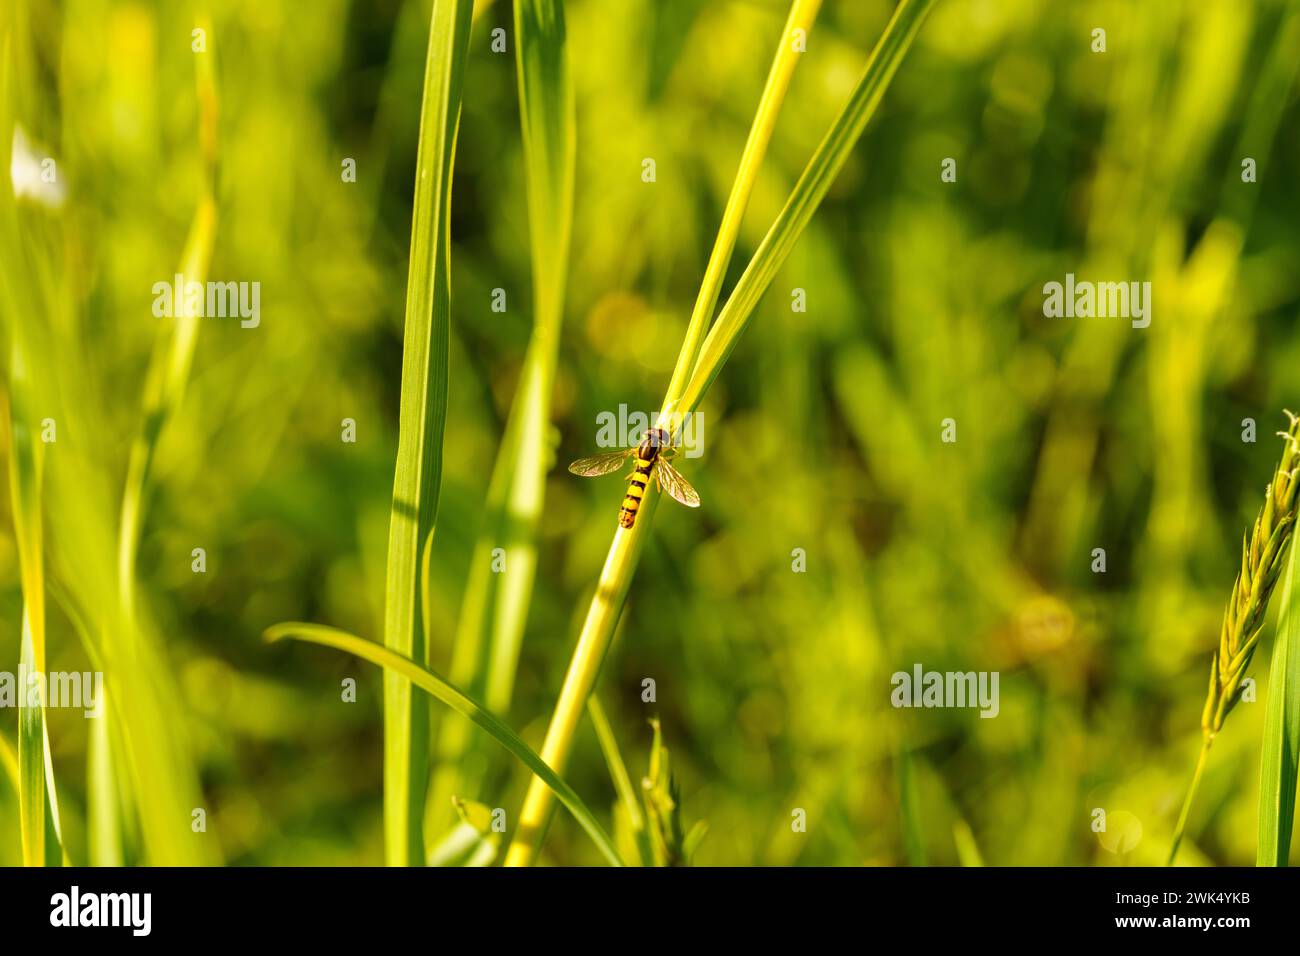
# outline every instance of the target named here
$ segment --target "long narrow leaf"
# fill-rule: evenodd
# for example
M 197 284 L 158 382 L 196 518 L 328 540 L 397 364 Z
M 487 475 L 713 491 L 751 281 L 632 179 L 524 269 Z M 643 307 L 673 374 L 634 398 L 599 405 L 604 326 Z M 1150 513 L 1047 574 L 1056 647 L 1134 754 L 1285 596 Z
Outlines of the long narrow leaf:
M 597 695 L 593 693 L 587 699 L 588 712 L 594 728 L 614 786 L 626 814 L 642 866 L 654 866 L 653 854 L 642 806 L 619 749 L 613 729 Z
M 472 10 L 470 0 L 434 0 L 424 79 L 406 302 L 397 457 L 390 519 L 384 636 L 385 646 L 416 661 L 427 656 L 422 603 L 421 574 L 435 524 L 441 480 L 443 434 L 446 414 L 450 300 L 450 210 L 453 160 Z M 385 839 L 387 863 L 406 866 L 424 859 L 422 826 L 428 757 L 428 708 L 414 696 L 408 679 L 386 669 L 384 681 L 385 735 Z
M 1296 588 L 1296 569 L 1300 548 L 1292 543 L 1281 597 L 1279 621 L 1270 669 L 1265 727 L 1262 741 L 1258 819 L 1257 866 L 1287 866 L 1290 849 L 1297 792 L 1297 776 L 1300 765 L 1300 592 Z
M 822 0 L 796 0 L 792 3 L 777 53 L 773 59 L 758 108 L 743 152 L 695 304 L 684 341 L 667 391 L 666 412 L 673 413 L 700 355 L 705 335 L 713 316 L 742 222 L 785 97 L 801 54 L 795 44 L 796 31 L 808 32 L 817 16 Z
M 20 788 L 19 771 L 17 754 L 12 745 L 4 735 L 0 733 L 0 767 L 3 767 L 6 777 L 14 788 L 15 795 L 19 794 Z
M 916 789 L 915 770 L 912 755 L 904 748 L 900 747 L 897 754 L 897 778 L 899 793 L 900 820 L 904 855 L 908 865 L 914 867 L 927 865 L 919 801 Z
M 699 339 L 707 325 L 760 164 L 800 53 L 791 44 L 791 28 L 809 29 L 819 6 L 808 0 L 795 0 L 776 52 L 727 203 L 693 313 L 661 411 L 660 426 L 675 428 L 672 417 L 678 406 L 677 382 L 683 380 L 694 362 Z M 614 632 L 659 499 L 648 487 L 634 528 L 616 530 L 548 728 L 542 752 L 557 766 L 564 766 L 579 721 Z M 530 865 L 536 856 L 550 811 L 550 792 L 532 780 L 521 813 L 521 826 L 506 855 L 506 866 Z
M 46 858 L 44 731 L 43 703 L 39 700 L 33 705 L 26 690 L 26 681 L 19 696 L 18 713 L 19 811 L 23 862 L 25 866 L 42 866 Z M 22 645 L 20 661 L 20 673 L 28 674 L 37 668 L 29 613 L 24 610 L 22 622 Z
M 622 862 L 611 840 L 575 791 L 546 764 L 511 728 L 481 705 L 436 674 L 406 657 L 380 645 L 334 628 L 302 623 L 290 622 L 267 629 L 266 637 L 272 641 L 290 638 L 328 646 L 351 653 L 383 668 L 386 673 L 400 674 L 404 681 L 417 686 L 481 727 L 546 783 L 597 845 L 601 852 L 612 865 L 621 866 Z
M 13 344 L 10 379 L 12 391 L 8 412 L 10 494 L 19 558 L 23 601 L 18 696 L 18 724 L 19 806 L 23 864 L 37 867 L 58 859 L 60 850 L 47 840 L 51 820 L 47 820 L 47 791 L 52 784 L 48 764 L 43 691 L 46 666 L 44 540 L 41 499 L 43 450 L 26 400 L 31 384 L 30 369 L 20 344 Z M 30 692 L 32 676 L 37 678 L 35 696 Z
M 505 550 L 506 572 L 493 576 L 499 580 L 485 700 L 492 709 L 501 713 L 509 704 L 536 564 L 536 532 L 543 505 L 545 475 L 552 457 L 546 443 L 564 303 L 573 211 L 575 152 L 574 103 L 565 50 L 565 24 L 562 0 L 518 0 L 514 3 L 519 94 L 527 192 L 535 322 L 527 360 L 512 415 L 515 466 L 509 492 L 493 522 Z
M 136 564 L 155 457 L 164 432 L 182 405 L 197 347 L 202 315 L 190 306 L 188 296 L 178 296 L 177 313 L 169 320 L 160 320 L 145 378 L 140 425 L 130 450 L 118 525 L 117 583 L 121 622 L 116 638 L 133 647 L 141 640 L 135 604 Z M 206 282 L 214 247 L 217 221 L 216 184 L 218 101 L 213 63 L 215 48 L 195 57 L 199 150 L 205 167 L 201 191 L 177 268 L 182 288 Z M 120 865 L 124 858 L 120 835 L 126 826 L 121 818 L 123 803 L 119 798 L 119 786 L 129 786 L 131 775 L 122 773 L 123 753 L 108 728 L 118 717 L 106 698 L 101 704 L 101 714 L 88 739 L 88 761 L 87 810 L 92 829 L 91 862 L 100 865 Z M 211 23 L 200 18 L 200 25 L 210 37 Z
M 125 862 L 122 842 L 122 803 L 119 796 L 118 759 L 116 755 L 121 749 L 115 747 L 112 738 L 112 724 L 108 715 L 108 702 L 106 692 L 100 702 L 101 714 L 89 722 L 87 752 L 87 843 L 88 863 L 93 866 L 122 866 Z
M 779 269 L 848 156 L 915 37 L 934 0 L 903 0 L 874 49 L 863 77 L 848 104 L 813 157 L 787 203 L 753 258 L 702 346 L 698 362 L 681 395 L 667 393 L 659 425 L 673 428 L 675 417 L 694 411 L 724 364 L 757 303 Z M 647 489 L 638 521 L 631 530 L 616 530 L 544 741 L 543 754 L 561 768 L 567 757 L 582 709 L 602 663 L 629 588 L 658 498 Z M 550 793 L 535 783 L 530 785 L 521 815 L 521 827 L 507 854 L 506 865 L 529 865 L 535 857 L 550 809 Z M 780 98 L 764 98 L 755 125 L 760 123 L 764 114 L 779 107 Z M 783 36 L 777 57 L 790 56 L 788 38 Z M 743 203 L 745 197 L 734 192 L 728 203 Z M 689 355 L 692 340 L 689 331 L 682 356 Z M 779 73 L 774 70 L 767 81 L 772 84 Z
M 959 861 L 962 867 L 983 867 L 985 864 L 977 842 L 969 825 L 965 820 L 959 819 L 953 823 L 953 837 Z
M 712 381 L 716 378 L 752 316 L 758 302 L 779 271 L 834 180 L 846 162 L 920 28 L 934 0 L 903 0 L 873 51 L 863 75 L 838 118 L 810 160 L 785 205 L 737 283 L 704 344 L 699 361 L 677 410 L 683 414 L 695 409 Z
M 134 616 L 134 593 L 136 558 L 153 462 L 163 430 L 180 406 L 195 353 L 201 316 L 184 304 L 185 297 L 181 297 L 179 313 L 165 325 L 160 325 L 146 378 L 141 427 L 132 446 L 122 504 L 119 541 L 119 585 L 123 614 L 129 626 Z M 183 283 L 205 283 L 213 248 L 216 224 L 216 203 L 210 192 L 200 198 L 178 266 Z
M 459 620 L 450 673 L 451 680 L 482 696 L 492 712 L 505 713 L 510 703 L 537 564 L 537 532 L 544 501 L 545 479 L 552 456 L 547 440 L 563 309 L 573 210 L 575 144 L 573 92 L 566 59 L 563 5 L 557 0 L 517 0 L 515 10 L 519 94 L 531 246 L 534 324 L 522 371 L 492 475 Z M 468 724 L 448 714 L 439 737 L 439 761 L 430 806 L 449 821 L 450 794 L 477 790 L 475 774 L 484 761 L 467 758 Z

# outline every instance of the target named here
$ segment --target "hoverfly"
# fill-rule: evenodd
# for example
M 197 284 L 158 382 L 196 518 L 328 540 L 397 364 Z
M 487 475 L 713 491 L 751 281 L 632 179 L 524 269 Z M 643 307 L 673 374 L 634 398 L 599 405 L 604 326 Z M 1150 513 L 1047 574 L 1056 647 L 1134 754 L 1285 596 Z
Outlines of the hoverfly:
M 646 431 L 641 442 L 637 447 L 579 459 L 570 464 L 569 472 L 584 477 L 601 476 L 617 470 L 626 459 L 635 455 L 634 469 L 628 478 L 629 486 L 619 511 L 619 525 L 627 530 L 633 527 L 641 501 L 652 475 L 660 488 L 687 507 L 698 507 L 700 503 L 699 495 L 687 480 L 669 462 L 676 454 L 676 449 L 671 446 L 669 433 L 663 428 L 653 428 Z

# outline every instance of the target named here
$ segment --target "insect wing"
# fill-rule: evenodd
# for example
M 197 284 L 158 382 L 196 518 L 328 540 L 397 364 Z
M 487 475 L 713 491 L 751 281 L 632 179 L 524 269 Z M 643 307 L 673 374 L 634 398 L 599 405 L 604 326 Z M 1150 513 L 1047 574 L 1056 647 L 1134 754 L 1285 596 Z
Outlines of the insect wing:
M 699 507 L 701 502 L 699 495 L 687 479 L 678 472 L 674 467 L 661 457 L 656 462 L 656 475 L 661 488 L 679 502 L 688 507 Z
M 628 449 L 579 459 L 568 465 L 568 470 L 573 474 L 585 477 L 595 477 L 604 475 L 617 470 L 634 450 Z

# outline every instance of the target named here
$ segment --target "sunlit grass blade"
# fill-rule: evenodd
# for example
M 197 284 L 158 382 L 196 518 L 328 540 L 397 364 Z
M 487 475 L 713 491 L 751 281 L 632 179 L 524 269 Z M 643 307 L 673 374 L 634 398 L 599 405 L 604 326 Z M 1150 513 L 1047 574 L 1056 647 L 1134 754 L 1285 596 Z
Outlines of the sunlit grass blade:
M 592 693 L 588 698 L 588 712 L 594 728 L 614 786 L 627 818 L 641 866 L 654 866 L 654 855 L 640 799 L 632 783 L 610 722 L 596 694 Z
M 17 796 L 20 792 L 20 784 L 18 758 L 14 747 L 4 735 L 0 733 L 0 768 L 3 768 L 6 777 L 10 782 Z
M 45 866 L 71 866 L 63 838 L 58 796 L 49 739 L 48 726 L 42 725 L 42 756 L 44 764 L 45 794 L 45 811 L 44 815 L 45 831 Z
M 181 407 L 197 347 L 201 316 L 186 296 L 178 296 L 176 315 L 160 321 L 145 379 L 140 426 L 130 450 L 118 525 L 117 583 L 122 625 L 120 639 L 129 643 L 139 638 L 135 604 L 136 564 L 155 457 L 165 429 Z M 201 191 L 177 268 L 182 288 L 206 282 L 215 242 L 217 211 L 215 192 L 217 155 L 218 101 L 213 63 L 216 50 L 210 45 L 204 54 L 194 57 L 196 73 L 195 93 L 199 115 L 196 133 L 204 170 Z M 113 718 L 106 698 L 88 741 L 87 813 L 92 827 L 91 861 L 97 865 L 121 865 L 123 854 L 119 838 L 123 828 L 118 786 L 130 778 L 120 773 L 121 751 L 114 744 L 108 725 Z M 202 17 L 199 23 L 212 44 L 211 23 Z
M 118 594 L 123 625 L 120 638 L 128 643 L 136 639 L 138 630 L 135 603 L 136 562 L 154 457 L 165 427 L 181 403 L 197 343 L 200 318 L 182 305 L 171 326 L 161 326 L 146 378 L 142 424 L 131 449 L 118 526 Z M 95 772 L 88 781 L 87 803 L 97 838 L 92 848 L 97 865 L 120 865 L 123 851 L 114 841 L 122 826 L 117 786 L 108 787 L 107 782 L 123 779 L 116 768 L 121 758 L 107 730 L 110 703 L 104 699 L 98 732 L 91 732 L 88 743 L 88 762 Z M 216 206 L 210 183 L 200 200 L 178 268 L 184 282 L 205 282 L 213 247 L 216 221 Z
M 397 455 L 390 520 L 385 608 L 384 644 L 414 661 L 427 659 L 421 577 L 435 524 L 441 480 L 443 435 L 446 415 L 450 303 L 450 209 L 454 153 L 472 11 L 470 0 L 433 0 L 423 89 L 406 300 Z M 413 695 L 409 681 L 398 672 L 384 670 L 384 806 L 386 860 L 391 865 L 412 865 L 424 860 L 423 815 L 428 779 L 428 707 Z
M 33 707 L 26 693 L 19 698 L 18 718 L 19 809 L 23 864 L 27 866 L 42 866 L 46 860 L 45 781 L 43 708 L 40 701 Z M 22 628 L 22 651 L 20 661 L 20 673 L 31 673 L 36 667 L 30 615 L 24 610 Z
M 25 400 L 31 384 L 28 363 L 20 345 L 14 343 L 10 371 L 11 395 L 7 404 L 10 496 L 19 559 L 23 601 L 19 675 L 44 675 L 46 670 L 44 539 L 42 515 L 42 446 Z M 18 726 L 19 808 L 23 864 L 33 867 L 57 861 L 61 848 L 49 844 L 52 820 L 47 818 L 47 791 L 52 784 L 47 758 L 48 747 L 44 719 L 44 679 L 37 681 L 34 695 L 28 690 L 32 685 L 27 677 L 19 681 Z
M 1262 741 L 1258 817 L 1257 866 L 1286 866 L 1289 857 L 1297 792 L 1297 776 L 1300 771 L 1300 591 L 1296 590 L 1296 567 L 1300 549 L 1292 542 L 1281 596 L 1279 622 L 1271 660 L 1264 733 Z
M 519 98 L 529 215 L 534 321 L 530 342 L 491 479 L 459 619 L 450 672 L 451 680 L 481 696 L 492 711 L 505 714 L 509 707 L 535 577 L 538 524 L 543 506 L 546 475 L 553 453 L 549 445 L 551 403 L 562 321 L 572 222 L 575 154 L 574 99 L 566 57 L 563 5 L 555 0 L 520 0 L 514 4 Z M 436 820 L 446 820 L 450 794 L 477 789 L 474 771 L 482 762 L 466 759 L 464 751 L 471 740 L 466 722 L 450 714 L 441 728 L 431 804 Z M 505 570 L 493 559 L 497 548 Z
M 119 585 L 122 608 L 128 627 L 133 619 L 135 568 L 145 504 L 154 457 L 163 431 L 182 403 L 195 354 L 202 315 L 192 307 L 188 296 L 177 295 L 176 314 L 168 321 L 160 323 L 145 380 L 141 426 L 130 451 L 119 529 Z M 217 136 L 219 104 L 213 62 L 216 50 L 210 45 L 203 54 L 195 57 L 195 94 L 199 113 L 197 135 L 204 172 L 198 203 L 178 266 L 181 288 L 188 288 L 190 282 L 202 284 L 207 280 L 215 239 L 217 214 L 216 197 Z M 211 22 L 201 17 L 198 25 L 213 43 Z
M 703 345 L 699 360 L 676 410 L 682 414 L 695 409 L 721 369 L 753 315 L 756 306 L 788 256 L 851 153 L 920 28 L 933 0 L 903 0 L 873 51 L 863 75 L 838 118 L 810 160 L 785 205 L 731 293 Z
M 695 409 L 716 377 L 757 304 L 850 153 L 915 36 L 934 0 L 903 0 L 871 55 L 864 75 L 846 107 L 814 155 L 786 205 L 753 258 L 705 340 L 681 393 L 670 387 L 661 410 L 659 425 L 675 429 L 680 416 Z M 584 703 L 592 688 L 620 614 L 657 504 L 657 496 L 647 487 L 638 520 L 631 530 L 616 530 L 553 714 L 542 752 L 550 764 L 564 767 Z M 507 854 L 506 865 L 530 865 L 542 838 L 550 808 L 550 794 L 534 782 L 528 790 L 515 839 Z M 807 30 L 815 13 L 815 5 L 796 5 L 779 44 L 767 85 L 781 92 L 763 95 L 750 138 L 771 128 L 789 78 L 788 68 L 778 68 L 780 61 L 799 57 L 787 33 L 800 15 L 807 18 L 799 24 Z M 700 329 L 707 325 L 708 314 L 698 304 L 671 382 L 686 377 Z M 725 225 L 742 215 L 748 192 L 733 190 L 715 247 L 729 243 Z M 747 151 L 738 177 L 751 175 L 764 150 Z M 701 298 L 714 294 L 707 280 L 701 288 Z
M 536 564 L 536 531 L 542 509 L 545 477 L 552 453 L 547 443 L 556 360 L 563 317 L 574 202 L 575 132 L 573 92 L 566 58 L 564 8 L 561 0 L 519 0 L 514 4 L 519 96 L 527 194 L 535 324 L 511 419 L 514 466 L 506 498 L 489 506 L 490 524 L 505 550 L 506 572 L 494 576 L 502 588 L 496 598 L 486 692 L 487 705 L 500 713 L 509 705 Z
M 965 820 L 959 819 L 953 823 L 953 832 L 954 842 L 960 864 L 964 867 L 984 867 L 985 864 L 977 842 L 969 825 Z
M 920 804 L 916 788 L 915 769 L 912 756 L 906 749 L 900 748 L 897 755 L 897 780 L 899 792 L 899 806 L 904 855 L 909 866 L 922 867 L 926 865 L 926 858 L 923 823 L 921 817 Z
M 697 300 L 661 412 L 660 425 L 672 426 L 671 417 L 679 402 L 674 383 L 685 380 L 695 362 L 695 353 L 711 316 L 749 197 L 800 53 L 790 41 L 793 28 L 810 30 L 819 4 L 808 0 L 796 0 L 781 36 L 728 200 Z M 567 671 L 545 738 L 543 753 L 549 763 L 564 767 L 576 729 L 617 624 L 659 498 L 647 487 L 637 522 L 632 529 L 617 528 Z M 551 808 L 550 792 L 537 781 L 531 781 L 520 816 L 520 824 L 505 858 L 508 866 L 530 865 L 536 856 Z
M 391 649 L 334 628 L 289 621 L 266 630 L 268 640 L 295 639 L 328 646 L 351 653 L 383 668 L 385 672 L 401 675 L 403 680 L 418 687 L 472 721 L 488 733 L 503 747 L 521 761 L 553 791 L 595 843 L 606 860 L 613 865 L 623 865 L 612 842 L 591 812 L 572 788 L 506 724 L 487 709 L 433 672 Z
M 84 314 L 86 270 L 75 268 L 73 225 L 86 223 L 46 203 L 16 203 L 10 189 L 0 189 L 0 260 L 8 267 L 0 272 L 0 315 L 11 347 L 19 347 L 30 370 L 28 387 L 12 389 L 17 400 L 30 403 L 30 420 L 51 428 L 51 453 L 46 456 L 42 495 L 47 502 L 43 550 L 67 616 L 87 622 L 82 635 L 101 650 L 95 661 L 118 706 L 110 713 L 124 745 L 119 768 L 123 788 L 135 794 L 144 860 L 157 865 L 190 865 L 215 861 L 212 835 L 191 832 L 190 813 L 203 805 L 177 700 L 176 681 L 154 646 L 155 633 L 144 619 L 128 630 L 121 620 L 117 564 L 117 489 L 110 490 L 105 476 L 118 472 L 119 461 L 103 457 L 116 443 L 100 444 L 95 437 L 112 433 L 114 422 L 91 387 L 89 343 Z M 11 168 L 10 136 L 21 116 L 37 116 L 49 108 L 36 91 L 42 87 L 30 77 L 31 56 L 12 57 L 11 34 L 5 38 L 0 99 L 0 170 Z M 48 820 L 52 827 L 59 801 L 47 782 Z M 46 859 L 54 859 L 52 841 L 46 840 Z M 15 62 L 28 69 L 15 81 Z M 93 813 L 96 791 L 86 794 Z
M 88 864 L 94 866 L 121 866 L 124 862 L 122 839 L 122 807 L 119 795 L 118 763 L 112 739 L 106 692 L 101 703 L 101 716 L 90 721 L 88 729 L 87 758 L 87 840 Z
M 160 328 L 146 378 L 141 429 L 132 445 L 122 503 L 119 537 L 119 587 L 124 616 L 128 623 L 134 618 L 134 588 L 136 559 L 148 487 L 158 443 L 165 427 L 180 406 L 195 353 L 201 318 L 182 301 L 177 315 Z M 211 192 L 206 192 L 200 199 L 178 267 L 183 282 L 205 283 L 214 243 L 216 222 L 216 204 Z
M 795 44 L 796 31 L 801 30 L 806 38 L 816 18 L 822 0 L 794 0 L 782 33 L 731 190 L 667 392 L 664 411 L 670 413 L 677 410 L 681 396 L 698 360 L 716 306 L 742 221 L 787 91 L 801 54 Z

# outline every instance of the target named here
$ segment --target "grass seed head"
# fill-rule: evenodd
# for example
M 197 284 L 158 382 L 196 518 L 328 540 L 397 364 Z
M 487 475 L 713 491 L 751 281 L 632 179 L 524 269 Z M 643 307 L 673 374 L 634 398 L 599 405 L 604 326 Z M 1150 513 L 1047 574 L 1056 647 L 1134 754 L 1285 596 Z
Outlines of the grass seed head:
M 1295 524 L 1298 492 L 1300 488 L 1300 419 L 1288 411 L 1289 429 L 1280 433 L 1285 443 L 1280 462 L 1266 492 L 1266 500 L 1249 534 L 1244 537 L 1241 568 L 1226 607 L 1219 646 L 1215 653 L 1201 726 L 1207 740 L 1214 738 L 1238 698 L 1241 684 L 1258 644 L 1269 600 L 1279 577 Z

